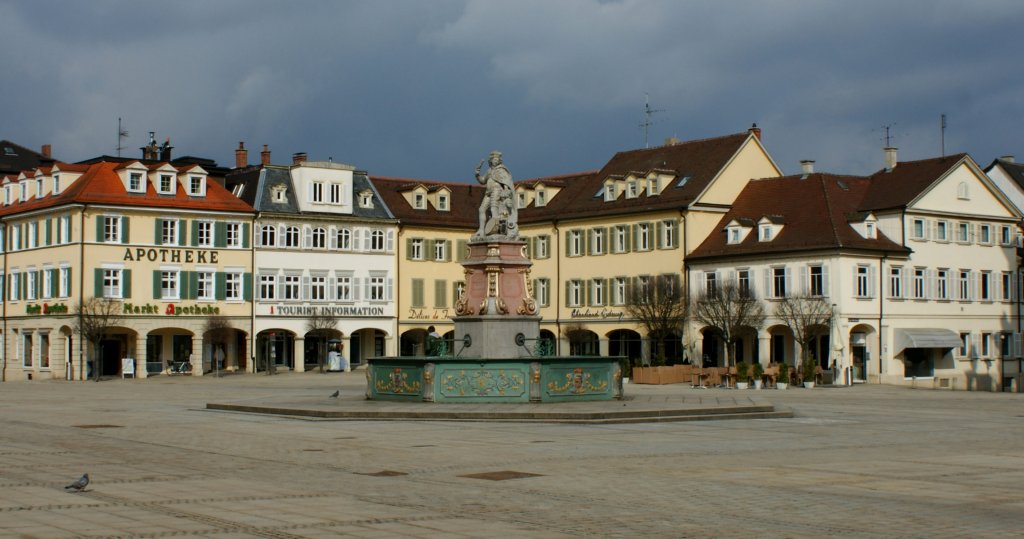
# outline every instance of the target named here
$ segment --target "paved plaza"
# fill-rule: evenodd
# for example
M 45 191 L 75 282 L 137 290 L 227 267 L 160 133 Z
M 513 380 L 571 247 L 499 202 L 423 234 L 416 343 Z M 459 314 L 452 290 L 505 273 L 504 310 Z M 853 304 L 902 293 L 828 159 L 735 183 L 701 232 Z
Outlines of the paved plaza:
M 361 406 L 365 379 L 361 373 L 207 376 L 69 383 L 57 381 L 0 384 L 0 537 L 446 537 L 1020 537 L 1024 523 L 1024 395 L 954 392 L 871 386 L 837 389 L 762 391 L 750 398 L 737 391 L 627 385 L 627 402 L 593 403 L 597 406 L 621 406 L 640 401 L 757 398 L 794 413 L 792 418 L 605 424 L 520 423 L 504 421 L 323 420 L 205 410 L 208 402 L 324 399 L 324 406 Z M 93 481 L 84 493 L 65 493 L 63 486 L 88 471 Z M 333 401 L 328 396 L 340 386 L 341 397 Z

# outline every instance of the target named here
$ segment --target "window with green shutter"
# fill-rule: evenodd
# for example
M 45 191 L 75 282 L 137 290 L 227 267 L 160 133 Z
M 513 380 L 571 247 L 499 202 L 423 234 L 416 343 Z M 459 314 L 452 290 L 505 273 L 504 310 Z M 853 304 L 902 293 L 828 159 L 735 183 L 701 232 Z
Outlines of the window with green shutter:
M 443 280 L 435 280 L 435 308 L 442 309 L 447 308 L 447 281 Z
M 412 307 L 417 308 L 422 308 L 424 305 L 424 284 L 423 279 L 411 279 L 412 289 Z
M 126 216 L 122 216 L 120 219 L 120 242 L 124 244 L 130 243 L 130 219 Z

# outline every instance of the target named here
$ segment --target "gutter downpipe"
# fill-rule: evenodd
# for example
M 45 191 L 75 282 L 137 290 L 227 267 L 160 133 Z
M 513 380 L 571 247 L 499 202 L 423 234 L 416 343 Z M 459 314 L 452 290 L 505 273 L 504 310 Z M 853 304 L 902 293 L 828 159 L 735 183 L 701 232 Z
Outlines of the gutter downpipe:
M 88 204 L 82 206 L 80 217 L 80 238 L 79 245 L 80 249 L 79 276 L 79 306 L 82 306 L 84 302 L 84 283 L 86 270 L 84 264 L 85 224 L 85 218 L 88 208 Z M 79 357 L 80 366 L 79 371 L 80 381 L 86 381 L 86 364 L 87 360 L 83 346 L 83 337 L 81 331 L 79 331 L 78 339 Z M 78 308 L 78 327 L 82 329 L 83 314 L 82 309 Z
M 689 320 L 689 304 L 690 306 L 688 263 L 687 259 L 688 249 L 688 231 L 686 225 L 686 216 L 685 207 L 680 209 L 680 231 L 682 251 L 682 280 L 683 292 L 687 309 L 687 320 L 684 321 L 682 338 L 683 342 L 684 360 L 690 360 L 692 365 L 693 359 L 689 357 L 690 353 L 688 342 L 689 342 L 690 325 Z
M 9 337 L 6 314 L 7 296 L 6 286 L 0 286 L 0 292 L 3 296 L 0 300 L 2 300 L 3 328 L 3 346 L 0 352 L 2 355 L 2 367 L 0 367 L 0 382 L 6 382 L 7 353 Z M 6 279 L 9 279 L 7 251 L 6 244 L 8 240 L 6 232 L 6 221 L 0 222 L 0 231 L 3 231 L 2 238 L 4 245 L 0 245 L 0 251 L 2 251 L 4 259 L 3 264 L 3 275 L 6 277 L 2 284 L 6 285 Z
M 261 237 L 261 233 L 257 229 L 257 225 L 261 212 L 255 211 L 254 218 L 251 227 L 250 247 L 251 251 L 250 278 L 250 296 L 249 300 L 250 310 L 250 347 L 249 352 L 251 360 L 249 361 L 252 374 L 257 374 L 256 348 L 257 346 L 257 337 L 255 332 L 256 320 L 256 311 L 255 306 L 258 289 L 258 283 L 256 277 L 255 250 L 256 238 Z
M 883 333 L 884 313 L 884 291 L 883 287 L 884 281 L 884 268 L 887 255 L 883 255 L 880 262 L 878 281 L 879 320 L 878 343 L 879 375 L 879 384 L 882 384 L 883 368 L 883 349 L 884 337 Z

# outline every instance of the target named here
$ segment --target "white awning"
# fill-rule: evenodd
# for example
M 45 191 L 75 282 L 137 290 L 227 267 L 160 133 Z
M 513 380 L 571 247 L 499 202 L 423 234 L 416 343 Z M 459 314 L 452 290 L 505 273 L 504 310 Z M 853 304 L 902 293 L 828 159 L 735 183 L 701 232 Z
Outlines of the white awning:
M 962 343 L 959 335 L 953 331 L 948 329 L 930 328 L 922 328 L 918 329 L 895 329 L 895 339 L 894 354 L 898 353 L 907 348 L 931 348 L 950 349 L 960 347 Z

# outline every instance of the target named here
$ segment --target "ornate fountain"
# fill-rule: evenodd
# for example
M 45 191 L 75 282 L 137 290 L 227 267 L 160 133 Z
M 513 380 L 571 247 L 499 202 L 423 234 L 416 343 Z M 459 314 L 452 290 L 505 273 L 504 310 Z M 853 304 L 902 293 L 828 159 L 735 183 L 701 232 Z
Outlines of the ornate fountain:
M 454 349 L 442 356 L 392 357 L 373 358 L 367 363 L 367 399 L 455 403 L 460 402 L 554 402 L 621 399 L 623 394 L 619 357 L 552 356 L 543 354 L 539 326 L 541 321 L 530 284 L 531 261 L 525 256 L 525 242 L 519 239 L 514 187 L 511 174 L 502 163 L 500 152 L 491 152 L 488 171 L 481 176 L 482 161 L 476 169 L 476 178 L 486 188 L 479 210 L 479 228 L 469 241 L 469 255 L 463 262 L 466 286 L 456 304 Z

